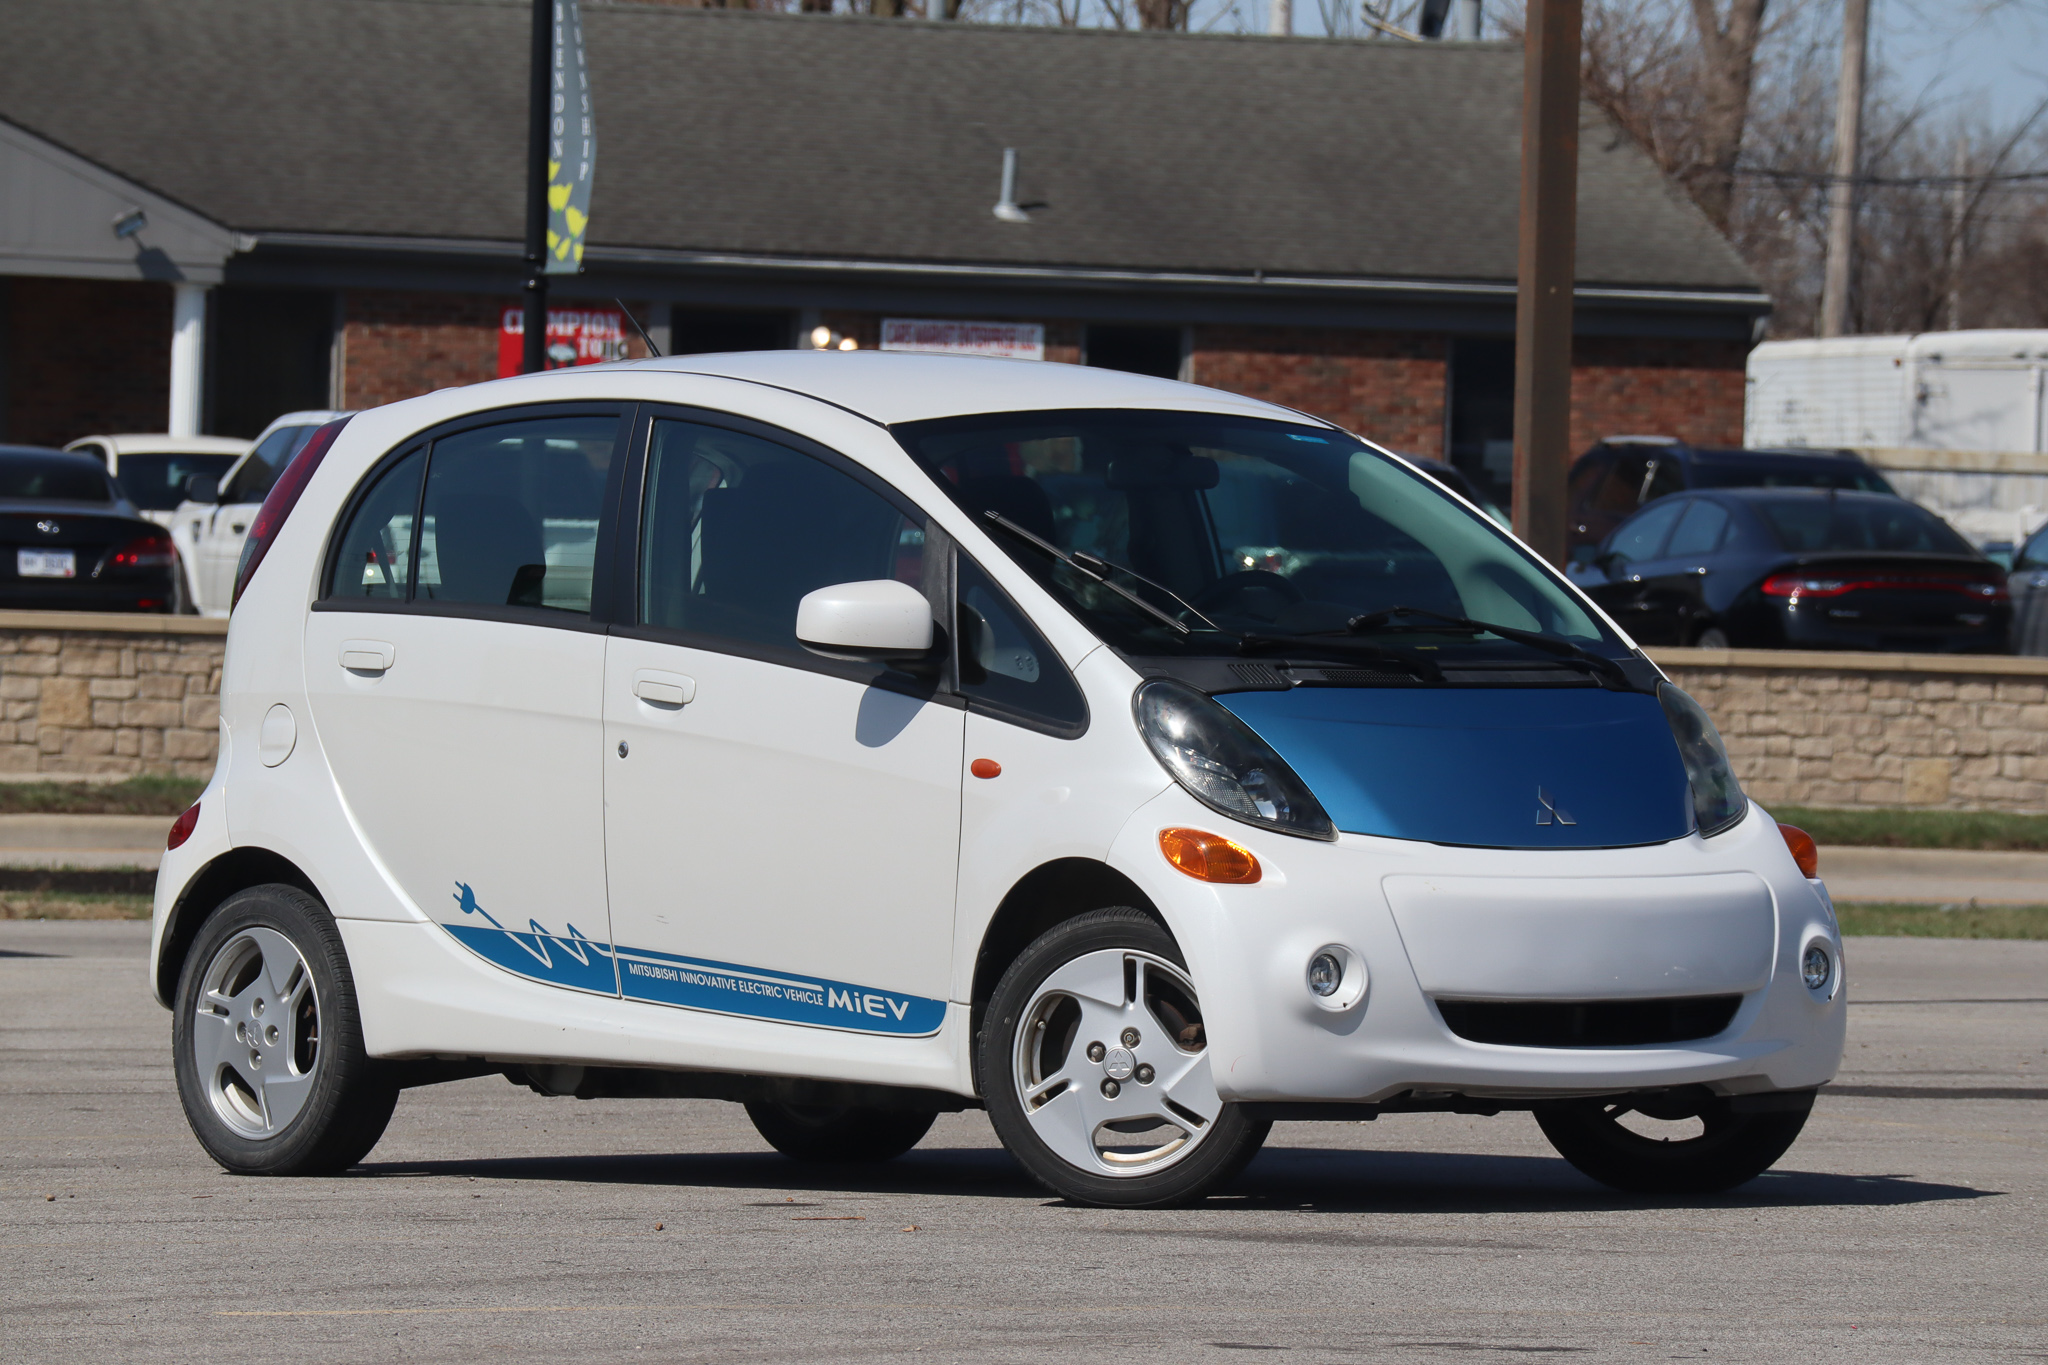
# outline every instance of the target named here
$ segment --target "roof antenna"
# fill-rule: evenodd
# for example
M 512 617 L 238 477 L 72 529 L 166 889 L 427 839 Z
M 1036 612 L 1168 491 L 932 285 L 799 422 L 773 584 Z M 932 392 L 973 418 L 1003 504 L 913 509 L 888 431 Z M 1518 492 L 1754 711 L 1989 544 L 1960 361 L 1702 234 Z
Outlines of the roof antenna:
M 1016 201 L 1016 177 L 1018 162 L 1018 154 L 1015 148 L 1004 148 L 1000 200 L 992 209 L 994 216 L 1003 221 L 1021 223 L 1030 221 L 1029 214 Z
M 662 353 L 622 299 L 615 296 L 614 301 L 646 345 L 652 358 L 662 358 Z

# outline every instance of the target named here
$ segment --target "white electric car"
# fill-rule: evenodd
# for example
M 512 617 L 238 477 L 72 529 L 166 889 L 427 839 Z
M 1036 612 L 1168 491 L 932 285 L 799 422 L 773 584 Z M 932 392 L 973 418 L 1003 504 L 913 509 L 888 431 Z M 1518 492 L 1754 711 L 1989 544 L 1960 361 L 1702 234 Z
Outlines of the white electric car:
M 495 1073 L 552 1095 L 713 1097 L 742 1102 L 770 1144 L 804 1160 L 886 1160 L 914 1146 L 938 1112 L 981 1106 L 1033 1176 L 1069 1199 L 1130 1207 L 1198 1198 L 1252 1158 L 1274 1120 L 1531 1110 L 1560 1153 L 1593 1178 L 1630 1191 L 1713 1191 L 1754 1177 L 1784 1153 L 1841 1057 L 1845 1009 L 1840 938 L 1809 842 L 1745 800 L 1711 724 L 1587 599 L 1482 514 L 1397 458 L 1302 414 L 1199 387 L 1067 365 L 902 354 L 776 352 L 597 365 L 443 391 L 325 426 L 278 480 L 251 525 L 226 651 L 220 764 L 174 830 L 156 890 L 152 987 L 173 1012 L 177 1083 L 200 1143 L 231 1171 L 294 1174 L 347 1167 L 374 1146 L 404 1086 Z

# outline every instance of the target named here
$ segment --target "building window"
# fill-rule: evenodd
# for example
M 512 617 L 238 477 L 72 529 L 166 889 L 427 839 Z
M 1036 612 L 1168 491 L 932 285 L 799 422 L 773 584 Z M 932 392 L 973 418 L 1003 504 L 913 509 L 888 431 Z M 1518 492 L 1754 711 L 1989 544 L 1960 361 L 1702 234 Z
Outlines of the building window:
M 1497 507 L 1512 507 L 1514 343 L 1511 338 L 1458 338 L 1450 342 L 1448 460 L 1462 471 Z
M 1171 326 L 1089 325 L 1085 335 L 1085 364 L 1092 366 L 1171 379 L 1180 378 L 1182 362 L 1182 328 Z
M 785 349 L 791 347 L 795 324 L 792 313 L 781 311 L 702 310 L 677 307 L 672 311 L 669 355 Z

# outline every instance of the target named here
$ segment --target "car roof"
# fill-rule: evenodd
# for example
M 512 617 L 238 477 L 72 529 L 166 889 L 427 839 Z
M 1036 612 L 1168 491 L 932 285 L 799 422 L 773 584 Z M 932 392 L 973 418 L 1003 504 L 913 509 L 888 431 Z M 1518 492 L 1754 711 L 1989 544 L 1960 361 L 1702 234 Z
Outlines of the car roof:
M 810 396 L 885 425 L 943 417 L 1011 411 L 1111 408 L 1195 411 L 1286 421 L 1327 428 L 1330 424 L 1290 409 L 1193 384 L 1080 365 L 956 355 L 871 351 L 791 350 L 687 355 L 625 362 L 603 367 L 571 367 L 522 378 L 526 381 L 599 369 L 702 374 L 753 382 Z
M 88 435 L 68 443 L 64 449 L 69 450 L 89 442 L 105 446 L 116 456 L 134 453 L 198 453 L 240 455 L 252 447 L 252 442 L 238 438 L 211 436 L 196 436 L 182 437 L 165 434 L 135 433 Z
M 1862 458 L 1851 451 L 1830 449 L 1690 447 L 1689 452 L 1695 460 L 1710 463 L 1730 463 L 1779 464 L 1812 462 L 1864 464 Z
M 1831 499 L 1836 501 L 1854 503 L 1859 502 L 1880 503 L 1888 507 L 1895 507 L 1903 500 L 1893 495 L 1872 491 L 1860 490 L 1778 486 L 1774 487 L 1735 487 L 1698 490 L 1687 490 L 1684 496 L 1727 499 L 1745 503 Z
M 104 477 L 107 469 L 96 458 L 82 453 L 38 447 L 14 446 L 0 446 L 0 458 L 23 459 L 46 463 L 75 466 L 94 471 Z

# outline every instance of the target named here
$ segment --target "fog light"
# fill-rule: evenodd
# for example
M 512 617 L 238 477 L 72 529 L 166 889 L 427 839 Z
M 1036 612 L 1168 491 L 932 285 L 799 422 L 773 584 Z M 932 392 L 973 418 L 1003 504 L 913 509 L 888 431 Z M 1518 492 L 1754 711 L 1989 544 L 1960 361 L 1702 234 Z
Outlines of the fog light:
M 1805 984 L 1810 990 L 1819 991 L 1827 987 L 1832 975 L 1832 959 L 1826 946 L 1817 942 L 1807 946 L 1802 959 L 1802 976 Z
M 1344 972 L 1343 965 L 1335 955 L 1325 952 L 1315 956 L 1309 965 L 1307 979 L 1310 990 L 1319 997 L 1328 997 L 1334 995 L 1342 984 Z

